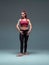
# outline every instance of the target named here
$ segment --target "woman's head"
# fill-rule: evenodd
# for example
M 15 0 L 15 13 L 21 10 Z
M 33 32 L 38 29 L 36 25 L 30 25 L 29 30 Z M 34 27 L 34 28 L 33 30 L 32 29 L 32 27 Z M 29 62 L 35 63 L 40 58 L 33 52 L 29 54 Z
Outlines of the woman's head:
M 25 10 L 24 9 L 21 13 L 21 18 L 27 18 L 27 14 Z

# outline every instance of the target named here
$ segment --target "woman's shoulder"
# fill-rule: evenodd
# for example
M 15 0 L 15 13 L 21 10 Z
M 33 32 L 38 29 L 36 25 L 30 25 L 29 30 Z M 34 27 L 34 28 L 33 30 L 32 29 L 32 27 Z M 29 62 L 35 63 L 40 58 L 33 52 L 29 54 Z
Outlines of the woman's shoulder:
M 21 19 L 18 20 L 21 21 Z
M 27 17 L 27 21 L 30 21 L 29 17 L 28 19 Z
M 28 19 L 27 17 L 27 21 L 30 21 L 29 17 Z M 23 20 L 21 19 L 20 17 L 19 21 Z

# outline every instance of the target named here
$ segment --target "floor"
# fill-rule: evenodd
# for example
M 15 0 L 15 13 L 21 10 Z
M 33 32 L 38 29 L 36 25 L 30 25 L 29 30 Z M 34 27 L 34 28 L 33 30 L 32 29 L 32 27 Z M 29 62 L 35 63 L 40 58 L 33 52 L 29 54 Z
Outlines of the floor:
M 49 50 L 28 50 L 28 55 L 24 55 L 20 57 L 17 56 L 18 52 L 19 54 L 18 50 L 0 50 L 0 65 L 49 65 Z

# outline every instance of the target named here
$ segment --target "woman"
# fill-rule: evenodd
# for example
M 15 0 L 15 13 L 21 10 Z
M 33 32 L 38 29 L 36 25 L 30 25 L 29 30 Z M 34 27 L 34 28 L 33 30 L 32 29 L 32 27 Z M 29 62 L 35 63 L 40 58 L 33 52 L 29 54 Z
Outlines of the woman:
M 32 29 L 32 25 L 30 21 L 27 17 L 27 15 L 26 11 L 22 11 L 21 14 L 21 18 L 19 19 L 17 24 L 16 25 L 17 30 L 21 33 L 19 34 L 20 44 L 20 53 L 17 55 L 22 56 L 24 54 L 27 54 L 27 43 L 29 35 Z M 23 54 L 23 49 L 24 49 L 24 53 Z M 23 47 L 24 47 L 25 48 L 23 48 Z

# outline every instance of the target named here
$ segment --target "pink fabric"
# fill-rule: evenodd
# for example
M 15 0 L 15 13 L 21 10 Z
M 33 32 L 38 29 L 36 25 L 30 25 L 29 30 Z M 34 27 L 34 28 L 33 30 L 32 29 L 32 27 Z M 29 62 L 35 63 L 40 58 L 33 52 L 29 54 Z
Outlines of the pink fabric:
M 20 23 L 21 26 L 28 26 L 28 21 L 27 20 L 25 21 L 21 20 Z

